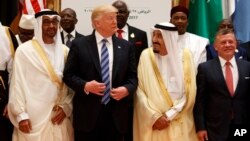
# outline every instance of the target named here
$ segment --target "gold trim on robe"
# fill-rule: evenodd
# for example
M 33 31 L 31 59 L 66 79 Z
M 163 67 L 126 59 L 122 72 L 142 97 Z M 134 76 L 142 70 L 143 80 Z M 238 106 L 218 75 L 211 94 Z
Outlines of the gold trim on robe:
M 168 93 L 158 69 L 157 65 L 152 56 L 153 51 L 151 47 L 143 51 L 141 55 L 140 60 L 138 67 L 138 86 L 135 97 L 134 104 L 134 110 L 133 137 L 134 141 L 161 141 L 165 140 L 170 141 L 198 141 L 197 134 L 196 134 L 193 116 L 193 108 L 195 100 L 196 89 L 195 68 L 191 52 L 187 49 L 182 49 L 182 54 L 185 96 L 186 96 L 186 103 L 181 111 L 177 115 L 174 119 L 170 121 L 170 125 L 166 128 L 161 130 L 153 130 L 152 127 L 154 123 L 157 119 L 168 111 L 174 103 Z

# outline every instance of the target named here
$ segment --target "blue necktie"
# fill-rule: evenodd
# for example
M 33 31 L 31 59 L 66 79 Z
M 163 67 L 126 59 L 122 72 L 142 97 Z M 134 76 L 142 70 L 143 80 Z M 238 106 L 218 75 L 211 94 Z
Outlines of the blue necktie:
M 104 94 L 104 96 L 102 98 L 101 102 L 106 105 L 110 100 L 110 83 L 109 66 L 109 55 L 108 50 L 106 44 L 107 40 L 105 39 L 102 40 L 103 44 L 101 50 L 101 69 L 102 77 L 102 81 L 105 83 L 106 87 Z

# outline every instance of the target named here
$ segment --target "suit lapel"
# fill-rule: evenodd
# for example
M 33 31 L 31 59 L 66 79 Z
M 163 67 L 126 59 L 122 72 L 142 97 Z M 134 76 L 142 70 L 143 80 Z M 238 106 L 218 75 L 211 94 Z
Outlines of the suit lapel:
M 225 78 L 223 74 L 223 70 L 222 69 L 221 64 L 218 57 L 216 59 L 216 65 L 215 63 L 216 67 L 212 66 L 210 67 L 215 69 L 217 73 L 213 73 L 217 76 L 217 79 L 215 80 L 219 81 L 223 81 L 221 83 L 224 88 L 227 92 L 226 94 L 227 96 L 231 96 L 227 86 Z M 219 75 L 216 75 L 217 74 Z
M 135 39 L 135 34 L 131 27 L 127 24 L 128 28 L 128 41 L 133 44 L 134 44 L 136 40 Z
M 81 36 L 76 30 L 75 34 L 75 38 L 77 38 L 81 37 Z
M 89 39 L 90 40 L 89 43 L 90 43 L 88 47 L 88 48 L 91 58 L 94 62 L 94 64 L 101 78 L 101 75 L 102 77 L 101 72 L 100 62 L 99 55 L 96 41 L 96 36 L 95 38 L 94 32 L 93 32 Z
M 113 46 L 113 68 L 112 75 L 112 79 L 113 81 L 118 72 L 119 64 L 120 66 L 120 61 L 121 57 L 119 57 L 121 52 L 121 46 L 118 45 L 117 41 L 118 41 L 116 37 L 114 35 L 112 36 Z
M 61 37 L 63 45 L 64 43 L 64 36 L 62 31 L 61 33 Z
M 241 76 L 245 73 L 244 72 L 242 68 L 242 65 L 241 65 L 239 60 L 235 58 L 236 60 L 236 62 L 238 70 L 238 80 L 237 85 L 235 90 L 234 95 L 235 96 L 239 90 L 240 86 L 238 86 L 242 83 L 245 83 L 240 81 L 242 81 L 242 78 L 244 78 L 244 76 Z

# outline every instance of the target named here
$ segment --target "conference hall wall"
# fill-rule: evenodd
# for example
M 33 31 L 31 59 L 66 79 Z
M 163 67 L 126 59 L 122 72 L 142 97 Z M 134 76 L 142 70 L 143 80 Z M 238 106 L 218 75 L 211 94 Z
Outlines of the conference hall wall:
M 130 15 L 128 21 L 129 24 L 133 26 L 137 27 L 145 31 L 147 31 L 149 40 L 149 45 L 151 45 L 150 33 L 150 28 L 155 24 L 160 22 L 169 21 L 170 19 L 170 10 L 172 6 L 171 4 L 171 0 L 124 0 L 127 4 L 130 11 Z M 76 28 L 79 32 L 85 35 L 91 34 L 92 30 L 93 30 L 91 24 L 91 13 L 94 7 L 95 7 L 102 4 L 111 4 L 116 0 L 62 0 L 61 3 L 61 11 L 65 8 L 71 8 L 75 10 L 77 14 L 78 20 L 78 22 Z

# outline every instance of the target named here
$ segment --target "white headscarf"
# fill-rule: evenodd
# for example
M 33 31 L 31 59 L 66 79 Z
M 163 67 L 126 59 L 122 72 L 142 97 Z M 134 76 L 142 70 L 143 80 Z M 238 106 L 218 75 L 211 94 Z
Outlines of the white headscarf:
M 173 24 L 165 22 L 164 23 L 156 24 L 152 29 L 151 34 L 155 30 L 159 30 L 161 31 L 164 42 L 167 49 L 167 50 L 168 55 L 162 56 L 156 53 L 155 54 L 158 67 L 164 81 L 166 87 L 172 99 L 176 99 L 176 100 L 182 97 L 184 92 L 184 79 L 183 75 L 182 58 L 182 51 L 177 42 L 178 36 L 178 32 L 176 28 Z
M 55 48 L 54 60 L 50 60 L 50 61 L 55 63 L 52 63 L 52 65 L 54 68 L 57 74 L 61 77 L 62 77 L 62 74 L 64 66 L 64 50 L 62 46 L 61 35 L 60 37 L 59 23 L 58 25 L 58 29 L 56 34 L 54 38 Z M 40 12 L 36 13 L 36 20 L 34 28 L 34 38 L 36 39 L 46 52 L 47 54 L 51 54 L 48 52 L 50 52 L 45 46 L 42 36 L 42 18 L 43 16 L 47 16 L 51 18 L 56 17 L 60 24 L 60 16 L 57 14 L 53 14 L 51 9 L 45 9 Z M 37 16 L 39 13 L 43 13 L 44 11 L 44 14 L 40 14 L 42 15 L 37 17 Z M 46 14 L 46 12 L 47 11 L 51 14 Z
M 24 29 L 33 30 L 34 28 L 34 24 L 35 20 L 34 15 L 32 15 L 22 14 L 22 15 L 19 22 L 19 27 L 23 28 Z

